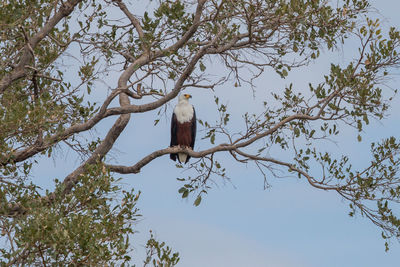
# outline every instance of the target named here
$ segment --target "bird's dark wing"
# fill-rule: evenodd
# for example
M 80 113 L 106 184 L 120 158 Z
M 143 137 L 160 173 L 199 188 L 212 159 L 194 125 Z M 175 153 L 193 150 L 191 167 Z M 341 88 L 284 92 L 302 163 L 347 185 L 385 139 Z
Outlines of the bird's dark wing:
M 193 150 L 194 147 L 196 134 L 197 126 L 196 113 L 194 107 L 193 110 L 193 117 L 191 123 L 192 123 L 191 132 L 191 145 L 190 145 Z
M 176 146 L 177 144 L 177 119 L 175 114 L 174 111 L 172 116 L 171 123 L 171 137 L 170 146 Z M 177 155 L 175 152 L 174 154 L 170 154 L 170 158 L 175 161 L 176 161 Z
M 177 119 L 175 113 L 173 113 L 171 121 L 171 139 L 170 146 L 174 146 L 177 145 L 177 135 L 176 137 L 177 131 Z
M 191 127 L 191 139 L 190 146 L 192 149 L 193 150 L 195 142 L 196 132 L 197 124 L 196 115 L 194 107 L 193 108 L 193 116 L 191 122 L 190 121 Z M 187 163 L 191 157 L 192 156 L 187 155 L 187 158 L 185 163 Z

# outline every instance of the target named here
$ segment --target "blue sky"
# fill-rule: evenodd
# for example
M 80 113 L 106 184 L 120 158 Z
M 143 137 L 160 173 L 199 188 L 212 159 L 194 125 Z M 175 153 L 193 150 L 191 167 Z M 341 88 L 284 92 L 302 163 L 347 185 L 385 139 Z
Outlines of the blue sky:
M 165 241 L 182 255 L 179 266 L 229 266 L 233 267 L 250 266 L 258 267 L 303 266 L 312 267 L 327 266 L 397 266 L 400 261 L 400 245 L 394 241 L 389 252 L 385 252 L 379 229 L 366 219 L 359 216 L 350 219 L 348 205 L 337 194 L 316 190 L 302 179 L 290 178 L 280 179 L 269 177 L 270 188 L 263 191 L 263 177 L 253 165 L 239 165 L 232 161 L 223 159 L 229 155 L 218 154 L 225 163 L 231 183 L 215 178 L 215 184 L 198 208 L 192 205 L 193 199 L 182 199 L 177 191 L 183 185 L 175 178 L 187 176 L 191 172 L 183 172 L 166 156 L 157 159 L 143 168 L 140 174 L 123 176 L 123 184 L 142 192 L 139 204 L 143 217 L 136 227 L 133 256 L 137 258 L 138 267 L 144 256 L 144 246 L 151 228 L 157 239 Z M 155 150 L 169 146 L 169 110 L 158 125 L 153 127 L 156 111 L 148 114 L 137 114 L 133 116 L 125 132 L 121 135 L 109 157 L 110 162 L 130 165 Z M 321 59 L 316 64 L 290 74 L 287 80 L 282 80 L 271 72 L 259 81 L 259 90 L 253 99 L 250 89 L 243 87 L 236 88 L 229 84 L 217 90 L 217 94 L 229 96 L 226 101 L 230 107 L 234 107 L 233 114 L 238 114 L 242 111 L 257 105 L 259 99 L 267 92 L 293 82 L 300 86 L 310 81 L 318 81 L 327 71 L 331 61 L 342 63 L 353 57 L 354 47 L 344 45 L 343 50 Z M 396 136 L 400 130 L 398 114 L 400 101 L 398 96 L 391 111 L 392 117 L 380 123 L 372 123 L 363 135 L 363 143 L 356 142 L 357 133 L 352 130 L 345 130 L 338 145 L 331 147 L 338 153 L 343 152 L 355 158 L 356 165 L 368 159 L 369 143 L 390 135 Z M 44 185 L 56 177 L 63 178 L 80 162 L 72 154 L 62 153 L 55 159 L 43 159 L 44 167 L 35 170 L 37 181 Z M 212 120 L 214 115 L 212 94 L 204 94 L 204 90 L 190 89 L 198 118 Z M 398 12 L 400 5 L 396 0 L 371 1 L 385 19 L 384 24 L 400 27 Z M 103 136 L 116 118 L 109 118 L 97 128 L 93 135 Z M 210 147 L 209 142 L 197 140 L 196 151 Z M 97 88 L 99 95 L 103 95 L 107 88 Z M 390 84 L 394 87 L 399 81 L 397 76 Z M 108 86 L 114 87 L 113 80 Z

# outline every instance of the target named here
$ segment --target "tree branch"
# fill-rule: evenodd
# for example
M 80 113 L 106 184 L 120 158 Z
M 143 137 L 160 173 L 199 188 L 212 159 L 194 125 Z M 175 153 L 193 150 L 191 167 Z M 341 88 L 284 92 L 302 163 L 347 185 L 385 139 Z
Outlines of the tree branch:
M 193 151 L 185 148 L 176 147 L 172 147 L 155 151 L 144 158 L 134 165 L 130 166 L 131 167 L 119 166 L 107 165 L 111 171 L 122 173 L 138 173 L 142 167 L 146 165 L 155 159 L 159 157 L 167 154 L 176 153 L 182 152 L 187 154 L 194 158 L 199 158 L 211 154 L 222 151 L 230 151 L 235 150 L 242 147 L 246 147 L 258 140 L 273 133 L 290 121 L 303 119 L 314 120 L 318 119 L 320 117 L 316 116 L 315 117 L 302 114 L 295 114 L 283 120 L 270 129 L 262 133 L 256 135 L 252 138 L 248 140 L 236 143 L 230 144 L 221 144 L 212 148 L 198 152 Z
M 82 0 L 70 0 L 64 3 L 63 3 L 59 10 L 43 27 L 40 31 L 33 36 L 25 46 L 24 52 L 20 58 L 19 62 L 15 69 L 10 73 L 3 78 L 0 82 L 0 93 L 3 93 L 11 84 L 13 82 L 21 78 L 26 76 L 26 66 L 33 60 L 32 52 L 41 40 L 45 38 L 49 33 L 58 23 L 62 19 L 70 15 L 74 9 Z
M 105 118 L 105 114 L 108 106 L 115 97 L 124 91 L 120 89 L 116 89 L 108 96 L 101 107 L 99 111 L 94 117 L 87 121 L 83 123 L 74 125 L 66 129 L 62 132 L 54 135 L 50 137 L 46 138 L 40 146 L 36 145 L 17 151 L 10 155 L 2 155 L 2 158 L 6 158 L 0 164 L 1 165 L 5 165 L 11 162 L 20 162 L 25 160 L 36 154 L 41 152 L 58 142 L 64 140 L 68 138 L 72 135 L 80 132 L 88 130 L 95 126 L 99 121 Z
M 140 24 L 139 20 L 130 12 L 126 6 L 122 1 L 123 0 L 111 0 L 115 3 L 116 3 L 121 10 L 128 18 L 131 22 L 135 28 L 139 36 L 140 41 L 141 40 L 144 40 L 144 34 L 142 26 Z M 144 47 L 143 48 L 143 43 L 142 45 L 142 49 L 148 53 L 149 53 L 148 48 Z

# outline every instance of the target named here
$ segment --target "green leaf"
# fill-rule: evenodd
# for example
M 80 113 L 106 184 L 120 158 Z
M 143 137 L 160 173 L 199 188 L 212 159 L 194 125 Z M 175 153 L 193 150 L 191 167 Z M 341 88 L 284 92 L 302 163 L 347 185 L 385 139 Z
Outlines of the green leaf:
M 215 142 L 215 134 L 212 134 L 210 138 L 210 141 L 213 145 Z
M 200 65 L 200 69 L 203 73 L 206 69 L 206 67 L 201 61 L 200 63 L 199 67 Z
M 198 195 L 195 201 L 194 202 L 194 206 L 199 206 L 201 202 L 202 198 L 201 199 L 201 195 Z
M 184 188 L 186 187 L 182 187 L 177 191 L 182 194 L 184 192 L 188 189 Z
M 299 128 L 295 127 L 297 128 L 294 128 L 294 133 L 296 137 L 299 137 L 300 136 L 300 132 Z

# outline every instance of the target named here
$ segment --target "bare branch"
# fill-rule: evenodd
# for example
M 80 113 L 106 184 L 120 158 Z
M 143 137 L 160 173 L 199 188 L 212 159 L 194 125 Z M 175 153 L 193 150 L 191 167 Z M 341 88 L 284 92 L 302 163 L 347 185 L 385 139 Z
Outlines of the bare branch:
M 141 25 L 140 24 L 139 20 L 130 12 L 126 6 L 122 1 L 123 0 L 113 0 L 113 2 L 117 4 L 120 9 L 121 9 L 131 22 L 134 26 L 141 40 L 144 40 L 144 33 Z M 149 53 L 148 48 L 144 47 L 141 48 L 148 53 Z

